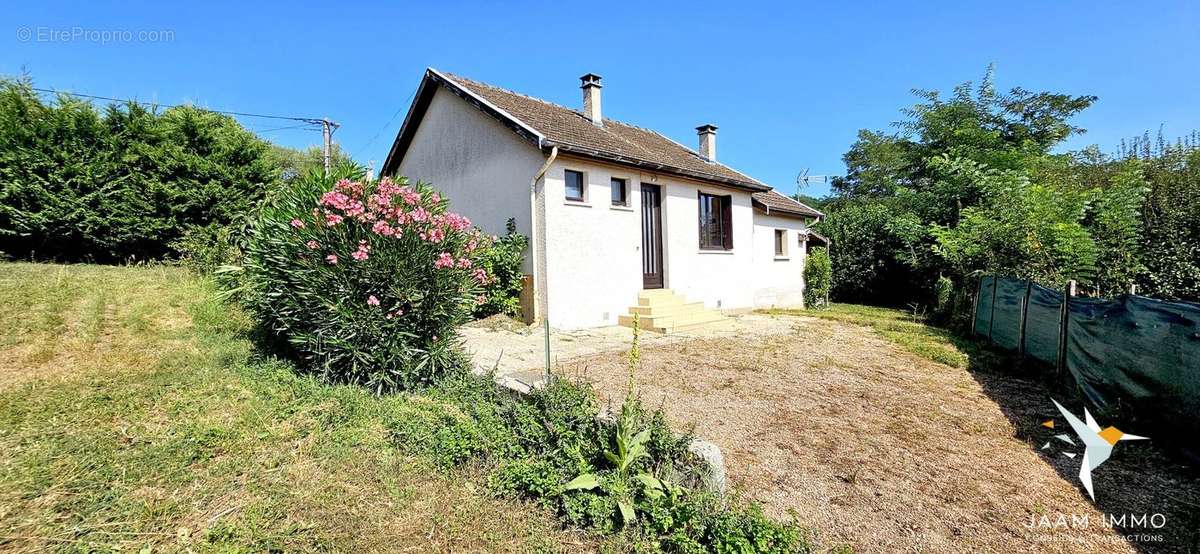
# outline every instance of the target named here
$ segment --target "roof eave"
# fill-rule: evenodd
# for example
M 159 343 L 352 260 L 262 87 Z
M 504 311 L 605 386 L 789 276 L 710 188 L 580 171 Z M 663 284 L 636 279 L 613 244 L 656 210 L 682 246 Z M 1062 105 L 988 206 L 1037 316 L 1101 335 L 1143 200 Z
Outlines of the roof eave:
M 633 158 L 565 142 L 559 141 L 545 140 L 545 146 L 558 146 L 560 151 L 605 161 L 620 165 L 672 174 L 753 192 L 767 192 L 771 187 L 762 184 L 723 177 L 689 170 L 659 163 Z
M 474 106 L 481 111 L 493 117 L 517 134 L 540 148 L 544 145 L 545 139 L 543 135 L 517 118 L 449 78 L 435 69 L 428 67 L 416 93 L 413 102 L 381 170 L 381 175 L 390 175 L 397 170 L 412 141 L 438 86 L 445 88 Z
M 823 214 L 814 210 L 811 212 L 807 212 L 799 210 L 793 210 L 769 206 L 755 198 L 752 203 L 755 207 L 760 209 L 768 215 L 794 216 L 798 217 L 818 219 L 824 216 Z

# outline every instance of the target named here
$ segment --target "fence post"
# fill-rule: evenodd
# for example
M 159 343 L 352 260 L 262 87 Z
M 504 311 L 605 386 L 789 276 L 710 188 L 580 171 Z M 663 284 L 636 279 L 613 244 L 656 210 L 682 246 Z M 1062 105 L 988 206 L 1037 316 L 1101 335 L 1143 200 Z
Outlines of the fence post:
M 1066 365 L 1068 332 L 1067 329 L 1069 318 L 1069 306 L 1070 298 L 1076 295 L 1076 280 L 1069 280 L 1065 289 L 1060 312 L 1060 329 L 1059 344 L 1057 362 L 1057 368 L 1058 378 L 1061 379 Z
M 990 307 L 989 324 L 989 332 L 988 337 L 990 342 L 994 343 L 993 337 L 995 304 L 998 287 L 998 277 L 993 274 L 993 287 Z
M 974 295 L 971 316 L 971 323 L 970 332 L 972 339 L 975 335 L 977 326 L 976 322 L 977 318 L 978 303 L 981 298 L 982 289 L 982 285 L 984 277 L 980 276 L 977 286 L 976 294 Z
M 1031 293 L 1032 281 L 1027 281 L 1027 286 L 1026 291 L 1022 300 L 1021 309 L 1021 318 L 1019 324 L 1018 349 L 1019 361 L 1023 362 L 1025 355 L 1025 346 L 1026 324 L 1028 303 Z

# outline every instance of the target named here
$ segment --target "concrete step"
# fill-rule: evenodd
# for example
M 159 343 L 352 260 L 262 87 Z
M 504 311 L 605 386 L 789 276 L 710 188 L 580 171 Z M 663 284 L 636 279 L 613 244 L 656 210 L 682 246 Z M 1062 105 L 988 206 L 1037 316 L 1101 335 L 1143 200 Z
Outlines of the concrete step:
M 718 325 L 729 320 L 729 318 L 718 312 L 710 312 L 717 316 L 699 319 L 684 323 L 678 323 L 671 327 L 659 332 L 668 334 L 687 331 L 712 325 Z
M 669 304 L 653 304 L 649 306 L 636 306 L 630 307 L 631 314 L 635 313 L 643 317 L 662 316 L 679 315 L 699 311 L 703 311 L 704 307 L 702 302 L 685 302 L 687 303 Z
M 639 291 L 638 296 L 640 298 L 652 298 L 666 296 L 675 296 L 673 289 L 664 288 L 662 289 L 646 289 Z
M 716 311 L 703 311 L 672 316 L 639 317 L 639 329 L 660 333 L 670 333 L 676 331 L 693 328 L 726 320 L 726 316 Z M 622 326 L 633 327 L 633 315 L 620 315 L 617 322 Z
M 686 303 L 686 299 L 680 296 L 674 295 L 665 295 L 641 296 L 639 293 L 638 305 L 645 307 L 658 306 L 677 305 Z

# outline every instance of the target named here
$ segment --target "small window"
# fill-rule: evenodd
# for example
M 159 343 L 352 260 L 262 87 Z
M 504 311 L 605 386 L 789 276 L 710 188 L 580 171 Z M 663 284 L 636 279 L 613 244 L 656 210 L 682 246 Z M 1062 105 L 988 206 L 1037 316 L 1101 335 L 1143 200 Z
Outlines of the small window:
M 786 230 L 776 229 L 774 232 L 774 240 L 775 256 L 780 257 L 787 256 Z
M 627 182 L 625 179 L 617 178 L 611 178 L 611 203 L 615 206 L 628 206 L 628 193 Z
M 732 237 L 731 196 L 719 196 L 699 192 L 698 196 L 699 206 L 699 245 L 701 250 L 729 250 L 733 248 Z
M 567 200 L 576 201 L 584 201 L 584 173 L 572 170 L 565 170 L 565 195 Z

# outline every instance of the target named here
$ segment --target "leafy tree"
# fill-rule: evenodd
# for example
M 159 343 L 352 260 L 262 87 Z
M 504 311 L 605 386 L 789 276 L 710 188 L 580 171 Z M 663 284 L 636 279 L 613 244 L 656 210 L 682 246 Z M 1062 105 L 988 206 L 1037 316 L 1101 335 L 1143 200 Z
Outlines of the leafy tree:
M 312 146 L 302 149 L 297 149 L 271 144 L 270 148 L 269 157 L 274 165 L 279 168 L 282 180 L 288 181 L 304 175 L 313 168 L 323 168 L 324 164 L 323 148 L 319 146 Z M 336 143 L 332 143 L 331 148 L 331 167 L 353 162 L 349 155 Z
M 906 254 L 910 251 L 900 229 L 893 225 L 893 209 L 882 201 L 853 201 L 836 204 L 830 208 L 826 218 L 814 226 L 815 230 L 831 240 L 830 254 L 832 267 L 831 296 L 843 302 L 861 302 L 889 305 L 899 305 L 905 300 L 904 293 L 916 285 L 912 266 L 906 263 Z
M 1017 276 L 1047 283 L 1062 283 L 1071 278 L 1088 285 L 1095 278 L 1098 254 L 1097 245 L 1083 223 L 1088 207 L 1088 195 L 1032 183 L 1020 171 L 998 170 L 961 158 L 940 157 L 932 160 L 934 166 L 952 176 L 963 177 L 979 184 L 988 199 L 985 203 L 964 209 L 960 221 L 953 227 L 934 224 L 931 230 L 937 242 L 934 251 L 946 261 L 952 274 L 961 278 L 979 271 Z
M 893 125 L 900 131 L 892 135 L 862 129 L 858 139 L 844 157 L 847 167 L 847 176 L 834 180 L 834 191 L 844 197 L 891 197 L 903 188 L 925 190 L 933 181 L 934 171 L 927 161 L 941 154 L 969 159 L 999 169 L 1025 169 L 1031 159 L 1046 155 L 1066 138 L 1083 130 L 1070 124 L 1069 119 L 1095 102 L 1095 96 L 1074 96 L 1045 92 L 1033 93 L 1017 87 L 1006 94 L 997 94 L 993 84 L 993 71 L 990 66 L 978 88 L 970 82 L 961 83 L 946 100 L 936 91 L 916 89 L 912 92 L 923 101 L 901 112 L 908 118 Z M 958 198 L 954 200 L 970 206 L 971 198 Z
M 1096 97 L 1027 91 L 1017 87 L 1002 95 L 995 90 L 990 67 L 981 84 L 962 83 L 945 99 L 937 91 L 915 90 L 919 103 L 901 111 L 906 116 L 893 133 L 863 130 L 845 157 L 848 175 L 833 182 L 836 198 L 827 204 L 827 219 L 819 227 L 833 239 L 834 296 L 840 300 L 898 304 L 914 301 L 936 303 L 934 285 L 943 274 L 958 278 L 983 267 L 1014 267 L 1015 246 L 1002 244 L 984 225 L 1006 222 L 1014 233 L 1020 226 L 1017 211 L 1033 213 L 1048 209 L 1039 202 L 1059 200 L 1044 187 L 1014 186 L 1018 177 L 1030 174 L 1035 168 L 1052 166 L 1050 149 L 1081 129 L 1070 124 L 1070 117 L 1094 103 Z M 1024 194 L 1024 204 L 1010 214 L 995 211 L 1004 205 L 1001 196 L 1015 191 Z M 1083 211 L 1068 217 L 1059 213 L 1055 221 L 1072 220 L 1082 230 Z M 960 235 L 951 232 L 964 223 L 969 226 Z M 1079 211 L 1088 206 L 1085 195 L 1080 197 Z M 1036 271 L 1023 265 L 1021 271 Z

